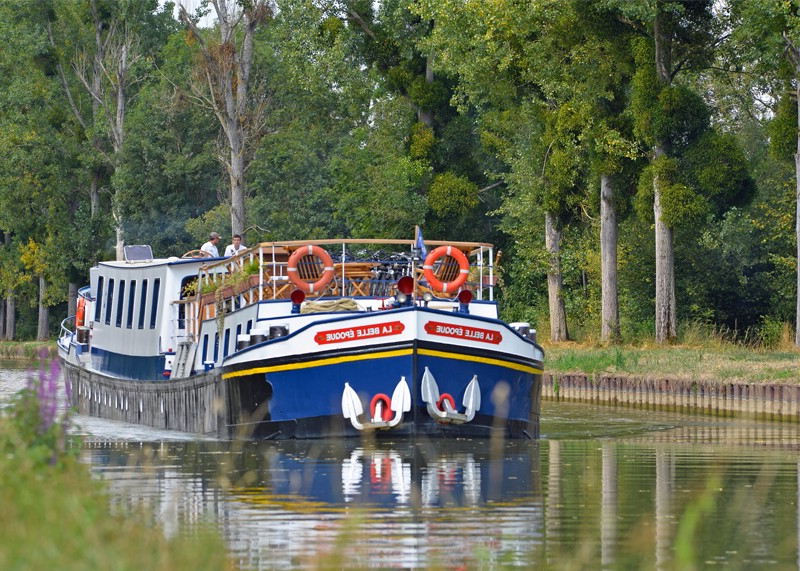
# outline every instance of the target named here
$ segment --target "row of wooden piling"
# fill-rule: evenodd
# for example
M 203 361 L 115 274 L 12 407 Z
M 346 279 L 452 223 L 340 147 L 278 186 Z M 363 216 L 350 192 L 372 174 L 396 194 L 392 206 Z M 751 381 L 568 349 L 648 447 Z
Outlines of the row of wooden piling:
M 723 382 L 699 380 L 682 380 L 626 376 L 571 374 L 544 374 L 541 395 L 546 400 L 559 400 L 579 402 L 613 404 L 673 411 L 700 413 L 724 416 L 744 415 L 765 419 L 800 422 L 800 385 Z

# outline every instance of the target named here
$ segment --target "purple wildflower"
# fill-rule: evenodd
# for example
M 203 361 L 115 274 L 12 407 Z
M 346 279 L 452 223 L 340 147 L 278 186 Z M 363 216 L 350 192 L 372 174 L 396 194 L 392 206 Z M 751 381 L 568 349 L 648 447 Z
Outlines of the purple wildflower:
M 42 432 L 48 430 L 54 423 L 56 419 L 57 408 L 58 380 L 60 372 L 60 367 L 58 361 L 53 359 L 50 364 L 50 369 L 48 372 L 43 364 L 39 371 L 39 381 L 36 392 L 38 398 Z

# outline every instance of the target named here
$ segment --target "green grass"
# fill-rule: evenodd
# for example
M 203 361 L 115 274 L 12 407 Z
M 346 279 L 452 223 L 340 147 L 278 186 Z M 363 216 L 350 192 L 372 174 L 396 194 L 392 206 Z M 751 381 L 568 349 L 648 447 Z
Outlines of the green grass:
M 43 430 L 39 402 L 30 391 L 23 391 L 0 416 L 0 568 L 5 570 L 50 569 L 112 569 L 119 570 L 164 569 L 231 569 L 234 565 L 229 561 L 222 537 L 209 530 L 167 539 L 162 529 L 152 526 L 153 515 L 143 510 L 131 516 L 111 514 L 109 499 L 102 482 L 93 480 L 88 467 L 78 461 L 79 442 L 70 446 L 65 436 L 63 419 Z
M 51 341 L 0 341 L 0 360 L 5 360 L 9 361 L 22 360 L 29 361 L 34 360 L 38 360 L 42 351 L 46 351 L 47 357 L 55 357 L 57 354 L 57 348 L 55 342 Z
M 555 373 L 613 374 L 710 381 L 743 382 L 774 382 L 800 384 L 800 351 L 771 351 L 732 344 L 711 343 L 706 346 L 690 346 L 686 345 L 637 347 L 633 346 L 603 347 L 563 343 L 559 344 L 545 344 L 545 371 Z

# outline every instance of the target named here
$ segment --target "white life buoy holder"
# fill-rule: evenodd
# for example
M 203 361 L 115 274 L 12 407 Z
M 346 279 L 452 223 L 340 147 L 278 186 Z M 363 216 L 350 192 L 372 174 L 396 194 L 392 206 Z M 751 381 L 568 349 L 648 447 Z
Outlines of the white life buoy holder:
M 445 293 L 451 293 L 455 291 L 465 283 L 467 279 L 469 271 L 469 263 L 467 257 L 461 250 L 450 245 L 440 246 L 430 252 L 423 263 L 424 275 L 433 290 Z M 434 263 L 443 256 L 449 256 L 456 260 L 459 266 L 459 274 L 453 281 L 447 282 L 440 281 L 435 275 L 433 269 Z
M 294 251 L 288 259 L 287 270 L 290 280 L 300 289 L 306 293 L 317 293 L 323 290 L 330 282 L 334 276 L 334 271 L 333 262 L 328 252 L 319 246 L 315 245 L 307 245 L 299 248 Z M 298 274 L 298 265 L 301 259 L 307 256 L 317 257 L 323 263 L 323 273 L 319 280 L 312 283 L 302 280 Z

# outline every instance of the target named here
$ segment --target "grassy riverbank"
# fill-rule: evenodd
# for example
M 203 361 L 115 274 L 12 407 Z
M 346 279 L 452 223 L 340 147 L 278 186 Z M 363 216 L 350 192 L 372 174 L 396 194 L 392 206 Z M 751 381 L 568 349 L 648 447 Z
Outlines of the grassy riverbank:
M 546 372 L 557 373 L 613 374 L 684 380 L 800 384 L 800 351 L 789 348 L 781 350 L 768 350 L 729 343 L 721 343 L 707 340 L 703 343 L 662 346 L 655 345 L 602 347 L 572 343 L 550 344 L 544 343 Z
M 2 341 L 0 344 L 0 360 L 15 361 L 33 361 L 39 359 L 42 351 L 46 351 L 48 357 L 57 357 L 57 347 L 55 341 Z
M 93 480 L 88 467 L 78 461 L 79 443 L 71 442 L 65 430 L 68 419 L 57 418 L 56 396 L 58 371 L 57 365 L 40 376 L 35 390 L 26 390 L 15 397 L 10 405 L 0 411 L 0 527 L 0 569 L 233 569 L 220 534 L 210 531 L 186 535 L 180 533 L 168 539 L 162 530 L 152 524 L 154 516 L 144 509 L 130 516 L 112 514 L 108 496 L 101 482 Z

